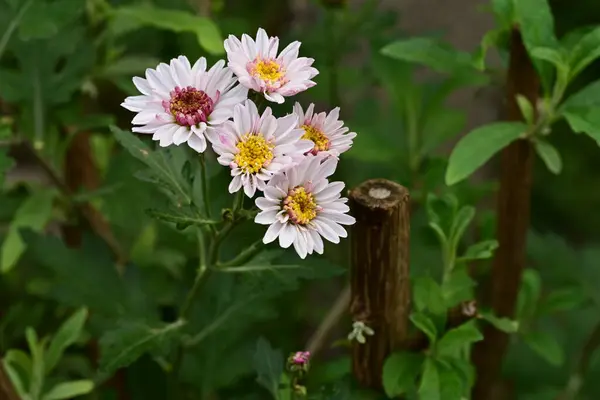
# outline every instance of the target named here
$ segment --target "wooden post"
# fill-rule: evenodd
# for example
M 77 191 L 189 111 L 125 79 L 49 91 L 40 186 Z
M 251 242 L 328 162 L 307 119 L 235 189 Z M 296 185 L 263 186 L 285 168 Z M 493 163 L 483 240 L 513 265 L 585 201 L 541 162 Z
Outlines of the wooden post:
M 361 321 L 374 330 L 374 336 L 366 336 L 366 343 L 361 344 L 354 340 L 352 353 L 353 374 L 362 387 L 382 390 L 382 370 L 385 359 L 399 344 L 405 341 L 408 331 L 408 318 L 410 310 L 409 259 L 409 236 L 410 226 L 409 193 L 407 189 L 396 183 L 383 179 L 374 179 L 365 182 L 350 192 L 349 201 L 352 215 L 356 218 L 356 223 L 351 230 L 351 292 L 350 311 L 354 321 Z
M 499 247 L 493 259 L 489 292 L 490 296 L 487 302 L 498 316 L 513 318 L 523 269 L 526 263 L 526 242 L 530 219 L 530 203 L 533 162 L 535 156 L 531 141 L 523 139 L 514 142 L 502 151 L 500 185 L 497 202 L 497 236 Z M 523 95 L 535 106 L 538 102 L 540 86 L 540 81 L 529 57 L 519 30 L 514 28 L 511 35 L 509 68 L 507 75 L 507 119 L 513 121 L 522 121 L 522 116 L 516 98 L 517 93 Z M 503 359 L 509 343 L 508 335 L 487 324 L 484 329 L 484 340 L 474 345 L 473 358 L 477 372 L 477 380 L 472 392 L 473 399 L 485 400 L 490 398 L 500 372 Z

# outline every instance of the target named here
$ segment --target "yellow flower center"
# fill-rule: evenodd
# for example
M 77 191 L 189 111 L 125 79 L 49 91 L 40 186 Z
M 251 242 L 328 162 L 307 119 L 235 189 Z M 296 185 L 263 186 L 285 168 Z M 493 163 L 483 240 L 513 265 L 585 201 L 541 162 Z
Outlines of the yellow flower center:
M 273 82 L 278 80 L 282 78 L 284 74 L 282 69 L 280 65 L 276 62 L 272 60 L 261 60 L 256 63 L 254 68 L 255 74 L 261 79 L 265 81 L 269 81 Z
M 311 153 L 315 154 L 321 151 L 325 151 L 329 150 L 330 146 L 330 142 L 328 138 L 322 131 L 318 129 L 313 126 L 304 124 L 306 125 L 302 125 L 302 128 L 305 132 L 301 139 L 311 140 L 315 145 Z
M 242 136 L 241 141 L 236 146 L 239 151 L 234 157 L 234 161 L 243 172 L 252 174 L 257 173 L 264 167 L 269 165 L 273 158 L 273 151 L 274 146 L 270 143 L 266 141 L 264 137 L 258 134 L 249 133 Z
M 300 225 L 306 225 L 317 216 L 318 207 L 312 193 L 308 193 L 304 187 L 298 186 L 290 191 L 283 202 L 283 207 L 287 212 L 291 221 Z

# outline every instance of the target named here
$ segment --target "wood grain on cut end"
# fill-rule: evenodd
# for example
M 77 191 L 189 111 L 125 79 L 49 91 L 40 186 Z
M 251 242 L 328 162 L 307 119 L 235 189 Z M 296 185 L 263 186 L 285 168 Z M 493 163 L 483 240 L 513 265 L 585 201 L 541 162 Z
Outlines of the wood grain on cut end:
M 409 264 L 410 198 L 408 190 L 399 184 L 383 179 L 368 180 L 349 192 L 349 202 L 352 214 L 356 219 L 356 223 L 351 230 L 352 261 L 351 272 L 351 294 L 350 311 L 354 320 L 363 322 L 375 331 L 374 335 L 368 337 L 365 344 L 353 343 L 353 375 L 362 386 L 380 390 L 382 385 L 381 377 L 384 361 L 391 351 L 406 339 L 408 328 L 408 317 L 410 310 Z

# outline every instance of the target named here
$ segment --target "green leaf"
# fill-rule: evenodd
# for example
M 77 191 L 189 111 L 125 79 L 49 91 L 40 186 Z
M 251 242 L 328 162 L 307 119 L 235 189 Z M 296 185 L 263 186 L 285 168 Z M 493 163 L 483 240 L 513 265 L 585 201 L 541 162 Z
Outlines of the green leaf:
M 565 100 L 562 106 L 562 111 L 570 111 L 574 109 L 587 109 L 590 107 L 598 107 L 600 104 L 600 80 L 596 80 L 578 91 Z
M 269 391 L 272 395 L 274 399 L 277 399 L 278 387 L 281 375 L 284 372 L 283 355 L 281 351 L 277 349 L 273 349 L 270 344 L 265 338 L 261 337 L 257 342 L 256 349 L 253 358 L 253 363 L 257 376 L 256 381 Z
M 506 32 L 504 29 L 495 29 L 486 32 L 482 39 L 477 51 L 473 57 L 473 63 L 476 68 L 481 71 L 485 71 L 486 65 L 486 58 L 489 48 L 496 46 L 502 39 Z
M 531 332 L 523 336 L 523 339 L 526 344 L 540 356 L 553 366 L 561 366 L 564 361 L 564 353 L 562 348 L 555 338 L 544 332 Z
M 55 400 L 72 399 L 78 396 L 84 395 L 90 393 L 94 388 L 94 382 L 90 380 L 78 380 L 76 381 L 64 382 L 60 383 L 55 386 L 48 392 L 43 396 L 42 400 Z
M 589 107 L 587 108 L 572 109 L 563 112 L 563 115 L 567 121 L 574 133 L 582 133 L 586 134 L 600 146 L 600 115 L 595 107 Z
M 9 349 L 6 353 L 2 361 L 6 371 L 16 391 L 21 397 L 25 398 L 27 391 L 26 389 L 30 380 L 33 369 L 32 365 L 32 361 L 28 354 L 21 350 L 15 349 Z M 13 368 L 18 366 L 19 370 Z
M 599 27 L 584 35 L 574 47 L 569 56 L 569 64 L 571 68 L 571 72 L 570 77 L 571 79 L 582 71 L 597 58 L 600 57 L 600 27 Z
M 493 12 L 497 18 L 500 26 L 504 29 L 512 28 L 514 21 L 514 11 L 513 0 L 491 0 Z
M 441 398 L 439 376 L 437 367 L 435 361 L 430 358 L 426 358 L 424 366 L 423 373 L 419 387 L 418 392 L 420 399 L 435 400 L 446 400 Z
M 471 206 L 463 206 L 454 217 L 452 225 L 450 231 L 450 240 L 452 247 L 453 254 L 455 255 L 456 249 L 466 230 L 469 225 L 472 221 L 475 215 L 475 208 Z
M 421 312 L 428 310 L 435 314 L 439 314 L 446 311 L 445 301 L 439 284 L 429 276 L 421 276 L 415 278 L 413 282 L 413 295 L 415 306 L 417 311 Z
M 528 98 L 520 94 L 516 94 L 516 100 L 524 120 L 531 126 L 534 122 L 534 110 L 532 105 Z
M 582 306 L 589 300 L 587 294 L 579 287 L 569 287 L 556 290 L 550 293 L 542 303 L 538 310 L 538 314 L 551 314 L 557 312 L 570 311 Z
M 106 374 L 111 374 L 115 371 L 131 364 L 144 354 L 154 350 L 173 339 L 174 337 L 185 324 L 184 320 L 175 322 L 158 328 L 153 328 L 141 323 L 129 323 L 115 330 L 107 332 L 101 337 L 99 342 L 101 355 L 99 365 L 99 370 Z
M 535 313 L 541 293 L 541 278 L 539 274 L 535 269 L 528 268 L 523 271 L 522 280 L 517 302 L 517 316 L 518 320 L 526 319 L 532 317 Z
M 507 318 L 502 317 L 502 318 L 496 316 L 490 312 L 480 311 L 481 317 L 486 321 L 490 323 L 499 330 L 508 333 L 514 333 L 518 331 L 519 325 L 518 321 L 514 321 Z
M 440 368 L 438 363 L 438 368 L 440 391 L 440 400 L 461 400 L 463 397 L 463 380 L 458 372 L 453 368 L 448 367 L 444 367 Z
M 27 395 L 26 385 L 23 381 L 21 376 L 10 363 L 5 360 L 7 359 L 2 359 L 2 364 L 6 373 L 10 380 L 15 390 L 20 397 L 27 400 L 28 393 Z
M 410 314 L 410 319 L 416 327 L 427 335 L 429 339 L 431 344 L 435 344 L 437 336 L 437 331 L 436 327 L 434 323 L 428 316 L 423 313 L 418 312 Z
M 548 142 L 538 138 L 534 142 L 534 146 L 537 153 L 544 162 L 546 166 L 551 172 L 555 174 L 559 174 L 562 169 L 562 160 L 557 150 L 553 145 Z
M 5 175 L 7 171 L 13 167 L 14 163 L 13 159 L 8 156 L 8 148 L 0 148 L 0 193 L 2 189 L 4 184 Z
M 554 28 L 554 19 L 549 5 L 547 0 L 519 0 L 513 2 L 516 20 L 520 28 L 525 46 L 530 54 L 534 48 L 541 47 L 556 48 L 558 44 Z M 534 59 L 534 63 L 539 73 L 546 90 L 550 90 L 551 86 L 552 72 L 549 65 L 542 63 Z
M 114 9 L 115 15 L 121 18 L 134 20 L 145 25 L 176 32 L 190 32 L 195 34 L 199 43 L 205 50 L 214 55 L 222 55 L 225 51 L 223 45 L 223 39 L 217 25 L 208 18 L 197 16 L 189 12 L 168 9 L 164 9 L 141 5 L 139 6 L 133 6 L 121 7 Z
M 27 228 L 37 232 L 41 232 L 52 216 L 53 203 L 55 192 L 51 190 L 39 190 L 35 192 L 21 204 L 15 215 L 1 249 L 0 272 L 5 273 L 11 270 L 16 264 L 25 250 L 26 245 L 21 236 L 20 229 Z
M 558 50 L 553 48 L 545 47 L 536 47 L 530 50 L 530 54 L 533 58 L 546 61 L 554 65 L 557 69 L 561 69 L 567 71 L 569 67 L 568 63 L 562 53 Z
M 177 201 L 187 205 L 191 204 L 191 199 L 189 194 L 191 191 L 191 186 L 182 177 L 181 172 L 167 157 L 165 151 L 154 151 L 132 133 L 124 131 L 112 125 L 111 130 L 118 142 L 130 152 L 133 156 L 141 161 L 145 164 L 156 174 L 157 182 L 166 185 L 174 194 Z M 147 179 L 153 181 L 154 176 Z
M 405 39 L 388 44 L 381 49 L 381 53 L 385 55 L 397 59 L 422 64 L 427 66 L 439 72 L 453 73 L 462 72 L 469 70 L 473 70 L 471 55 L 467 53 L 459 51 L 446 44 L 431 38 L 421 37 Z
M 448 355 L 451 356 L 457 353 L 464 346 L 483 340 L 483 336 L 474 321 L 470 321 L 446 332 L 438 342 L 436 347 L 436 351 L 439 356 L 444 356 Z
M 468 261 L 484 259 L 488 259 L 492 257 L 495 251 L 499 245 L 497 240 L 493 239 L 491 240 L 486 240 L 472 245 L 468 247 L 465 253 L 462 257 L 458 258 L 457 261 Z
M 57 365 L 65 349 L 75 343 L 80 337 L 88 315 L 88 311 L 87 308 L 82 308 L 77 311 L 68 319 L 63 323 L 52 339 L 48 348 L 45 361 L 46 373 L 47 375 Z
M 32 370 L 30 380 L 29 394 L 35 399 L 39 397 L 44 383 L 44 373 L 45 369 L 44 364 L 44 349 L 43 344 L 39 342 L 35 330 L 31 327 L 27 327 L 25 332 L 27 341 L 32 359 Z
M 169 212 L 153 209 L 147 209 L 146 212 L 148 215 L 156 219 L 168 222 L 176 223 L 178 227 L 182 228 L 191 225 L 197 225 L 201 226 L 218 224 L 220 221 L 210 220 L 206 219 L 182 214 L 173 214 Z
M 416 379 L 421 370 L 424 360 L 423 355 L 414 353 L 402 352 L 396 352 L 389 356 L 386 360 L 383 367 L 383 384 L 385 392 L 388 397 L 396 397 L 404 394 L 411 390 L 416 384 Z
M 445 302 L 447 308 L 453 307 L 461 302 L 472 299 L 474 298 L 473 287 L 477 284 L 469 275 L 465 268 L 455 268 L 443 284 L 442 289 Z
M 528 130 L 525 124 L 517 122 L 496 122 L 476 128 L 470 132 L 460 140 L 451 153 L 445 179 L 447 185 L 452 185 L 466 178 L 474 172 L 492 157 L 496 153 L 517 139 Z

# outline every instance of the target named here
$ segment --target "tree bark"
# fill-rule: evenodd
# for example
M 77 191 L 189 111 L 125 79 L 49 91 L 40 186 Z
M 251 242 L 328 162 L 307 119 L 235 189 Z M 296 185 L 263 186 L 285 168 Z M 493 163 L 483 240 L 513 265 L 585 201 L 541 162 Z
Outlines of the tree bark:
M 526 242 L 530 221 L 530 203 L 534 150 L 530 141 L 523 139 L 514 142 L 501 152 L 501 163 L 500 186 L 497 202 L 497 236 L 499 247 L 493 259 L 488 303 L 499 317 L 513 318 L 523 269 L 526 263 Z M 526 50 L 519 30 L 515 28 L 512 32 L 510 50 L 510 61 L 507 79 L 507 119 L 511 121 L 521 121 L 522 116 L 516 100 L 516 94 L 522 94 L 536 107 L 540 86 L 539 79 Z M 477 371 L 477 380 L 473 390 L 473 400 L 488 400 L 501 370 L 503 358 L 508 346 L 509 338 L 507 334 L 496 329 L 490 325 L 484 327 L 484 341 L 475 344 L 473 358 Z
M 362 387 L 382 390 L 382 369 L 386 357 L 406 339 L 408 331 L 408 319 L 410 310 L 409 254 L 410 214 L 409 191 L 402 186 L 384 179 L 373 179 L 365 182 L 350 192 L 349 201 L 352 214 L 357 220 L 351 231 L 351 290 L 350 311 L 354 321 L 361 321 L 374 330 L 376 334 L 367 337 L 366 343 L 362 344 L 354 341 L 352 353 L 353 374 Z

